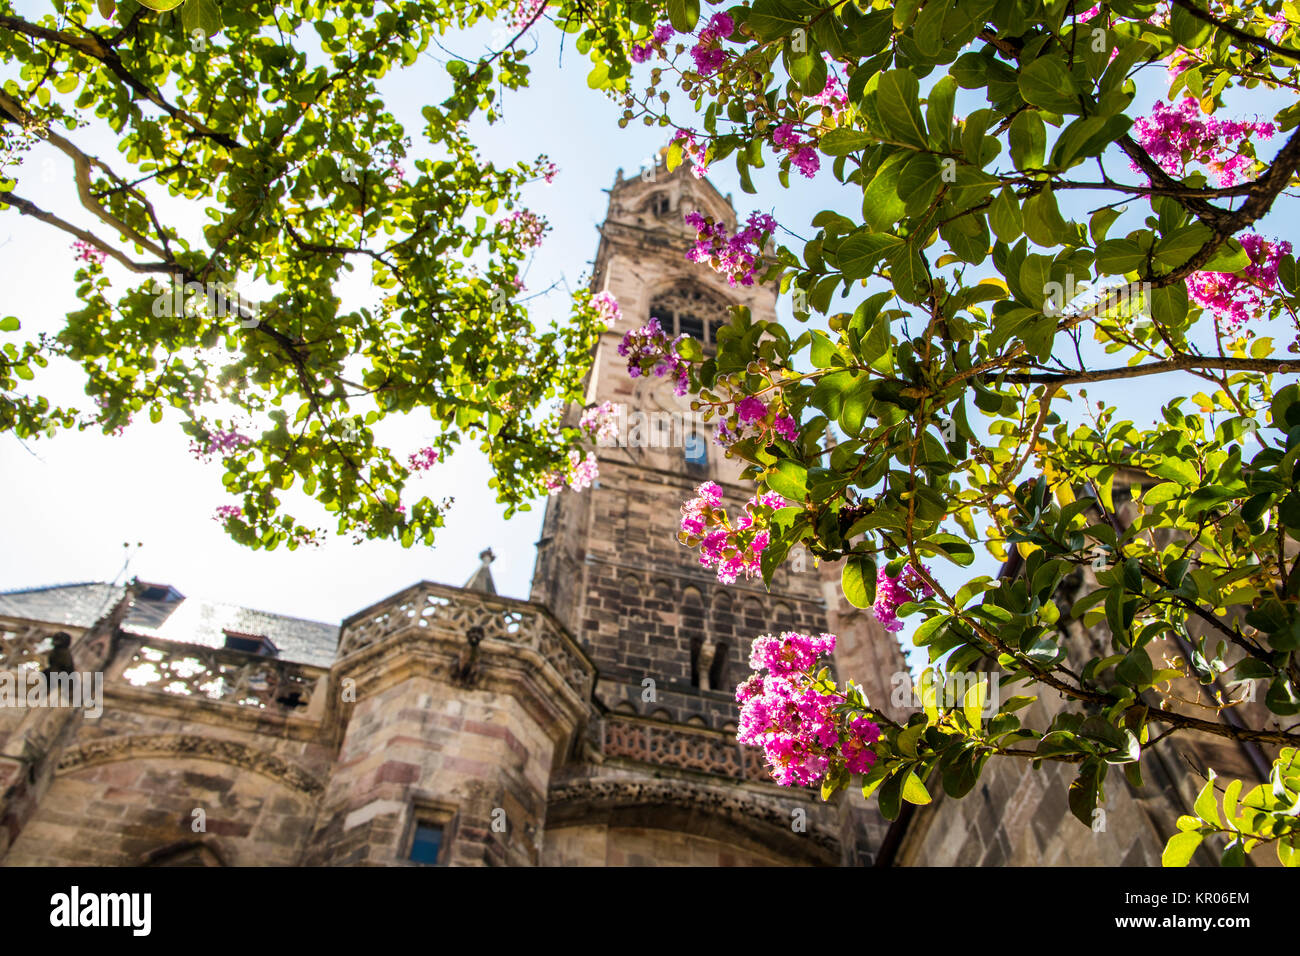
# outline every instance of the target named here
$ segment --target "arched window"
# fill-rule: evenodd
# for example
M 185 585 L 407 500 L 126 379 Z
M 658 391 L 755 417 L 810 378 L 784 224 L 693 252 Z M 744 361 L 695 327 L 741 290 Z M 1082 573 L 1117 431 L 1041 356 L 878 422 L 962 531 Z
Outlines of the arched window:
M 713 330 L 727 321 L 728 303 L 700 289 L 687 286 L 670 289 L 655 296 L 651 302 L 649 317 L 658 320 L 665 331 L 674 336 L 684 334 L 690 335 L 705 345 L 713 344 Z

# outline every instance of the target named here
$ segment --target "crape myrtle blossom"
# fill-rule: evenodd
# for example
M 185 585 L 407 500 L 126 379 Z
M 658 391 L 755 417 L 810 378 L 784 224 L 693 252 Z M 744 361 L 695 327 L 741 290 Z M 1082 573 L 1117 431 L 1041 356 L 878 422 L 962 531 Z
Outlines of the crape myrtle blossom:
M 757 396 L 747 396 L 734 403 L 734 411 L 728 418 L 720 419 L 716 429 L 715 442 L 726 447 L 738 441 L 753 437 L 769 440 L 777 436 L 790 441 L 798 440 L 800 432 L 798 424 L 793 417 L 783 412 L 776 401 L 770 406 Z
M 607 445 L 612 443 L 617 439 L 619 427 L 617 416 L 617 410 L 613 402 L 606 401 L 583 411 L 578 425 L 586 431 L 602 445 Z
M 877 759 L 872 745 L 882 737 L 879 726 L 865 716 L 836 713 L 842 698 L 834 692 L 834 685 L 812 676 L 820 658 L 830 656 L 837 640 L 832 634 L 810 635 L 787 631 L 779 636 L 765 635 L 753 641 L 749 667 L 758 672 L 737 687 L 736 698 L 741 707 L 737 741 L 763 750 L 774 780 L 783 786 L 815 786 L 830 770 L 841 765 L 851 773 L 867 773 Z
M 881 569 L 877 574 L 876 600 L 871 610 L 876 620 L 882 624 L 887 631 L 894 632 L 902 630 L 904 624 L 897 617 L 897 608 L 905 603 L 928 599 L 934 595 L 934 590 L 920 575 L 913 565 L 907 564 L 896 578 L 889 575 L 886 569 Z M 929 574 L 929 568 L 923 565 L 924 570 Z
M 584 459 L 578 449 L 570 449 L 568 456 L 568 467 L 563 471 L 552 471 L 543 476 L 543 485 L 548 494 L 555 495 L 567 485 L 571 490 L 580 492 L 591 485 L 598 476 L 598 462 L 594 453 L 589 451 Z
M 707 152 L 707 147 L 699 143 L 693 130 L 687 129 L 681 129 L 674 136 L 674 140 L 681 143 L 683 154 L 692 160 L 691 172 L 697 178 L 703 178 L 708 173 Z
M 720 274 L 725 276 L 732 287 L 738 285 L 753 286 L 755 269 L 762 252 L 762 242 L 775 231 L 777 224 L 774 218 L 769 214 L 751 213 L 744 228 L 729 238 L 726 224 L 703 215 L 697 209 L 684 216 L 685 223 L 697 231 L 696 243 L 687 253 L 687 258 L 693 262 L 707 264 Z
M 96 265 L 101 265 L 107 260 L 107 253 L 91 244 L 81 240 L 76 240 L 70 246 L 76 254 L 76 260 Z
M 1226 120 L 1203 116 L 1198 99 L 1189 96 L 1172 106 L 1157 102 L 1150 116 L 1138 118 L 1134 124 L 1135 135 L 1140 145 L 1169 175 L 1185 175 L 1187 163 L 1195 162 L 1205 166 L 1216 175 L 1220 187 L 1232 187 L 1253 169 L 1255 159 L 1240 149 L 1253 140 L 1268 140 L 1275 134 L 1273 123 Z M 1134 162 L 1130 164 L 1135 171 L 1141 170 Z
M 439 454 L 433 447 L 429 446 L 421 449 L 408 456 L 408 466 L 412 472 L 422 472 L 431 468 L 439 459 Z
M 662 56 L 666 55 L 665 44 L 677 33 L 669 23 L 660 23 L 655 28 L 646 44 L 633 44 L 630 49 L 630 57 L 634 63 L 645 63 L 655 52 Z
M 840 115 L 848 106 L 848 96 L 839 79 L 834 76 L 828 76 L 825 87 L 821 93 L 811 97 L 812 101 L 830 109 L 834 119 L 838 119 Z M 825 59 L 830 60 L 829 54 L 822 54 Z
M 816 149 L 818 140 L 814 138 L 805 141 L 800 138 L 791 123 L 783 123 L 774 128 L 772 135 L 772 141 L 775 146 L 787 151 L 791 164 L 807 178 L 812 178 L 820 168 L 820 159 Z
M 1250 264 L 1238 273 L 1196 272 L 1186 278 L 1189 295 L 1194 302 L 1217 315 L 1229 331 L 1235 331 L 1251 318 L 1257 317 L 1266 310 L 1267 297 L 1278 290 L 1278 270 L 1282 257 L 1291 254 L 1292 244 L 1286 241 L 1271 242 L 1254 233 L 1244 233 L 1237 237 L 1250 259 Z
M 603 291 L 592 297 L 592 304 L 596 311 L 599 318 L 604 322 L 607 327 L 612 327 L 621 319 L 621 311 L 615 298 L 609 292 Z
M 1286 34 L 1289 28 L 1289 23 L 1284 13 L 1279 12 L 1274 14 L 1270 18 L 1270 26 L 1266 34 L 1267 38 L 1275 43 L 1279 43 Z
M 243 515 L 241 507 L 230 505 L 221 505 L 216 508 L 213 516 L 213 520 L 223 524 L 230 519 L 242 518 Z
M 215 454 L 223 455 L 240 450 L 252 444 L 252 440 L 235 429 L 211 431 L 202 443 L 191 441 L 189 450 L 196 459 L 207 460 Z
M 672 376 L 675 381 L 675 394 L 679 396 L 685 395 L 688 387 L 689 364 L 677 354 L 676 347 L 686 336 L 680 336 L 670 340 L 657 319 L 652 318 L 646 325 L 628 332 L 618 347 L 618 354 L 628 359 L 628 373 L 630 377 L 637 378 L 648 372 L 657 377 Z
M 743 574 L 748 579 L 761 574 L 761 556 L 769 541 L 768 523 L 771 513 L 787 505 L 784 498 L 773 492 L 762 493 L 749 499 L 734 523 L 729 523 L 722 501 L 722 489 L 715 482 L 705 482 L 696 489 L 696 496 L 682 504 L 679 541 L 687 547 L 699 548 L 701 565 L 707 568 L 716 567 L 719 583 L 732 584 Z
M 541 244 L 544 233 L 549 230 L 549 225 L 540 217 L 530 210 L 522 209 L 513 212 L 510 217 L 503 221 L 502 225 L 507 234 L 514 237 L 524 248 L 535 247 Z
M 721 41 L 734 32 L 734 22 L 727 13 L 717 13 L 709 21 L 705 29 L 699 33 L 697 42 L 690 52 L 698 73 L 704 77 L 714 74 L 725 64 L 729 54 L 721 46 Z

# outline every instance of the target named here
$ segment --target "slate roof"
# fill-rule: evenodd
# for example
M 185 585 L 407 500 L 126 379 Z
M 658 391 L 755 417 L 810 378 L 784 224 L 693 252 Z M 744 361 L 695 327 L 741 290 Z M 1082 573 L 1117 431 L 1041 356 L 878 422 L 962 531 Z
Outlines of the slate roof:
M 338 625 L 284 616 L 222 603 L 186 597 L 167 585 L 154 585 L 134 603 L 123 624 L 123 630 L 140 636 L 214 647 L 224 647 L 226 629 L 242 635 L 265 635 L 279 650 L 279 659 L 325 667 L 332 664 L 340 630 Z M 0 592 L 0 616 L 86 628 L 108 612 L 125 591 L 124 586 L 95 582 L 86 582 Z

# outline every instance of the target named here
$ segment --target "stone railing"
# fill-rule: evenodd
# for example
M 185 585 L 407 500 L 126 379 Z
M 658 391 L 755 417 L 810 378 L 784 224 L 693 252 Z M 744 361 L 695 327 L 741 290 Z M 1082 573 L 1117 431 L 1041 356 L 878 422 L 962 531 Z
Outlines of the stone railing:
M 320 668 L 226 649 L 164 641 L 124 637 L 119 646 L 115 677 L 129 685 L 171 695 L 231 703 L 245 707 L 270 710 L 283 713 L 305 713 L 320 678 L 327 672 Z
M 53 625 L 34 625 L 26 623 L 0 624 L 0 671 L 17 671 L 23 669 L 40 669 L 44 667 L 48 653 L 52 648 L 51 637 L 61 629 Z
M 551 664 L 572 690 L 584 699 L 589 692 L 593 668 L 570 637 L 539 606 L 485 593 L 423 582 L 396 595 L 372 609 L 343 623 L 337 655 L 342 658 L 401 633 L 411 632 L 443 636 L 459 643 L 471 638 L 478 641 L 499 642 L 534 651 Z
M 608 714 L 603 721 L 602 746 L 604 756 L 630 759 L 641 763 L 694 771 L 759 782 L 772 782 L 759 751 L 739 745 L 732 734 L 677 724 L 659 724 L 651 720 Z

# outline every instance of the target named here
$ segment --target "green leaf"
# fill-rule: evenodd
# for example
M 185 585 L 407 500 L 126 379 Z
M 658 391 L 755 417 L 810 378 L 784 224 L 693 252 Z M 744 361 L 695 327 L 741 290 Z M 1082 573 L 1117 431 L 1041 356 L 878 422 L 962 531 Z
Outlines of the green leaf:
M 870 556 L 854 555 L 847 559 L 842 570 L 841 583 L 845 596 L 853 606 L 864 609 L 873 606 L 875 598 L 877 571 L 874 561 Z
M 1167 843 L 1161 858 L 1162 867 L 1184 867 L 1188 865 L 1194 853 L 1204 839 L 1204 835 L 1196 831 L 1185 831 L 1173 835 Z
M 688 33 L 693 31 L 700 15 L 700 7 L 699 0 L 667 0 L 666 7 L 669 20 L 674 29 L 681 33 Z
M 1075 81 L 1063 64 L 1054 54 L 1040 57 L 1021 69 L 1018 79 L 1019 90 L 1025 101 L 1052 113 L 1063 114 L 1080 112 Z
M 864 229 L 859 229 L 842 241 L 836 253 L 836 260 L 846 279 L 853 280 L 863 279 L 870 275 L 878 263 L 892 254 L 904 241 L 895 236 L 887 233 L 870 232 Z
M 223 24 L 220 9 L 214 0 L 187 0 L 182 13 L 182 20 L 184 28 L 187 34 L 192 34 L 197 30 L 208 36 L 213 36 L 221 30 Z
M 768 472 L 766 479 L 767 487 L 793 502 L 801 503 L 805 500 L 807 493 L 807 467 L 788 459 L 783 459 L 777 463 L 774 469 Z
M 830 156 L 838 156 L 851 154 L 872 145 L 876 142 L 875 138 L 863 131 L 842 127 L 830 131 L 818 142 L 818 149 L 824 154 Z
M 897 69 L 880 74 L 876 94 L 876 107 L 885 126 L 902 142 L 920 149 L 928 148 L 927 136 L 919 106 L 919 84 L 917 78 L 909 71 Z
M 914 771 L 909 770 L 904 780 L 901 795 L 903 800 L 915 805 L 925 805 L 930 803 L 932 798 L 924 785 Z
M 1215 774 L 1211 770 L 1208 780 L 1200 792 L 1194 804 L 1194 811 L 1199 818 L 1213 825 L 1218 828 L 1222 828 L 1223 824 L 1218 811 L 1218 803 L 1214 784 Z

